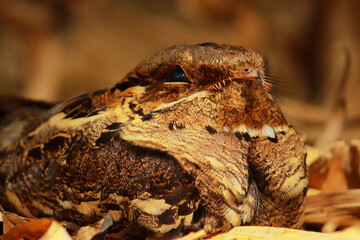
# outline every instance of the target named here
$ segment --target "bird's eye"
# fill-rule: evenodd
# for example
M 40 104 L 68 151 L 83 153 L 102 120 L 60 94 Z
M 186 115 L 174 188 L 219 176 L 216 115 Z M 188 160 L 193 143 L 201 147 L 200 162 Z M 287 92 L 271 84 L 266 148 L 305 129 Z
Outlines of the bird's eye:
M 169 76 L 169 79 L 168 77 L 167 82 L 181 82 L 190 83 L 190 82 L 187 77 L 182 68 L 178 65 L 174 68 L 174 69 Z

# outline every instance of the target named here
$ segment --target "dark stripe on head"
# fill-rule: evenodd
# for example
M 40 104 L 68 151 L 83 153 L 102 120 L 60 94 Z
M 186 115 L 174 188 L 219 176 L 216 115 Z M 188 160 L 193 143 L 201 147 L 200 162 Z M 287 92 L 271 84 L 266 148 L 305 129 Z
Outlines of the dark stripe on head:
M 113 124 L 107 126 L 106 129 L 110 130 L 114 130 L 119 129 L 122 125 L 122 123 L 116 122 L 115 123 L 111 123 Z
M 66 114 L 65 118 L 71 118 L 75 119 L 77 118 L 86 117 L 89 113 L 89 109 L 92 113 L 94 111 L 94 107 L 92 103 L 92 101 L 89 95 L 85 94 L 86 95 L 81 95 L 71 100 L 65 105 L 61 111 L 65 113 Z
M 150 84 L 150 81 L 146 80 L 148 78 L 144 76 L 143 76 L 138 73 L 134 73 L 136 74 L 136 78 L 135 76 L 131 76 L 127 77 L 127 79 L 122 82 L 117 83 L 117 84 L 109 90 L 112 92 L 113 92 L 116 90 L 124 91 L 125 90 L 132 87 L 137 86 L 146 86 Z
M 218 132 L 213 128 L 210 126 L 206 126 L 205 128 L 210 134 L 214 134 Z
M 243 133 L 239 132 L 235 132 L 235 136 L 240 140 L 242 140 L 249 141 L 251 137 L 250 136 L 247 132 Z
M 96 142 L 96 145 L 105 144 L 112 140 L 112 139 L 118 135 L 118 132 L 110 131 L 112 132 L 103 132 L 100 136 L 95 142 Z
M 142 121 L 146 121 L 152 119 L 153 116 L 150 112 L 150 114 L 144 115 L 141 119 Z
M 43 149 L 48 151 L 53 152 L 59 151 L 63 146 L 64 148 L 65 143 L 70 139 L 68 138 L 60 135 L 56 135 L 52 137 L 51 137 L 49 141 L 48 142 L 44 144 L 44 148 Z
M 40 160 L 42 157 L 42 151 L 40 146 L 38 146 L 28 151 L 28 157 L 30 157 L 36 160 Z

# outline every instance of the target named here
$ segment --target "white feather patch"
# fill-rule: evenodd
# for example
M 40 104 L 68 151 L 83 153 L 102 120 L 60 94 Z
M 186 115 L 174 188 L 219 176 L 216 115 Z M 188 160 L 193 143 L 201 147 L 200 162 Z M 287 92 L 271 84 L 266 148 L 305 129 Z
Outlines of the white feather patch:
M 262 130 L 263 133 L 267 136 L 274 139 L 276 138 L 276 134 L 274 128 L 271 127 L 267 125 L 265 125 Z
M 154 111 L 158 111 L 163 109 L 168 108 L 178 103 L 185 101 L 190 101 L 196 98 L 201 98 L 207 96 L 207 92 L 205 91 L 202 91 L 195 93 L 191 95 L 180 99 L 172 102 L 166 103 L 161 104 L 154 109 Z

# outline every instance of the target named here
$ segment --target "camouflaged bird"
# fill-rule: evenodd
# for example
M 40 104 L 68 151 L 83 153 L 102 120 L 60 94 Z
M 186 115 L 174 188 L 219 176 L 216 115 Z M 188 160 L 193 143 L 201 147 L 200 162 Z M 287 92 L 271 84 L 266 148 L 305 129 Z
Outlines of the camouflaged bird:
M 204 228 L 209 235 L 225 231 L 239 225 L 259 225 L 298 228 L 302 225 L 303 205 L 308 183 L 308 174 L 305 162 L 306 150 L 295 129 L 285 119 L 269 92 L 271 84 L 265 81 L 263 57 L 253 51 L 242 47 L 206 43 L 195 45 L 182 45 L 169 48 L 143 61 L 113 87 L 80 96 L 53 106 L 35 103 L 24 104 L 16 110 L 3 112 L 0 131 L 0 158 L 1 200 L 3 205 L 11 205 L 19 212 L 28 217 L 51 216 L 60 221 L 66 221 L 79 226 L 92 223 L 109 214 L 118 225 L 120 233 L 126 239 L 154 236 L 164 239 L 177 229 L 185 229 L 195 225 Z

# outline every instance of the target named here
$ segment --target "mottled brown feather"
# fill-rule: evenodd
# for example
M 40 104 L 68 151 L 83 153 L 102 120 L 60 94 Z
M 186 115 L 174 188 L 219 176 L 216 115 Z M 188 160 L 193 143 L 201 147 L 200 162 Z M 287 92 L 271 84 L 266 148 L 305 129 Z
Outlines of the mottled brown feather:
M 205 43 L 197 45 L 182 45 L 171 47 L 143 61 L 113 87 L 92 93 L 85 94 L 50 108 L 33 108 L 26 106 L 17 111 L 0 126 L 0 200 L 3 205 L 30 217 L 50 216 L 80 226 L 95 222 L 105 215 L 111 215 L 117 224 L 117 230 L 124 239 L 135 239 L 153 236 L 164 238 L 184 233 L 195 226 L 203 227 L 209 235 L 226 231 L 237 225 L 261 225 L 300 228 L 303 221 L 303 205 L 308 183 L 308 174 L 305 164 L 305 147 L 295 130 L 286 120 L 269 92 L 270 83 L 264 82 L 264 62 L 262 57 L 253 51 L 239 46 Z

